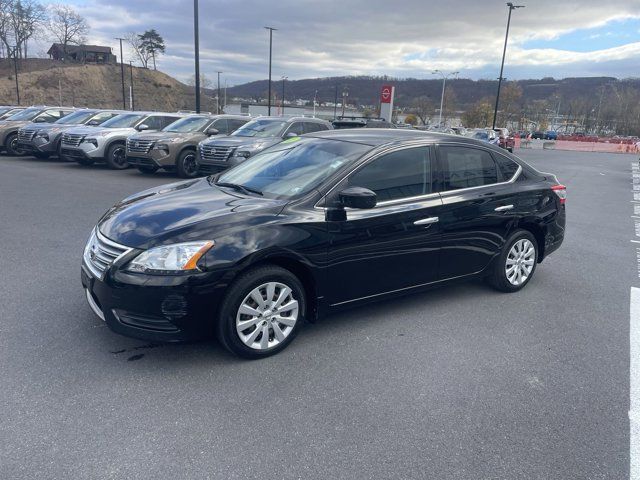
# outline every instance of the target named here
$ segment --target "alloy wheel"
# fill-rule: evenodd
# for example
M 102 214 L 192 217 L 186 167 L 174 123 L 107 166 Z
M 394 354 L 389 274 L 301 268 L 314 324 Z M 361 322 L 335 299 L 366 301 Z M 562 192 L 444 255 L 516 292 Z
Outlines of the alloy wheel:
M 183 162 L 183 170 L 185 174 L 189 176 L 193 176 L 197 174 L 198 168 L 198 164 L 196 158 L 196 154 L 190 153 L 184 157 Z
M 249 292 L 241 303 L 236 316 L 236 330 L 241 341 L 250 348 L 263 351 L 276 346 L 285 340 L 292 332 L 298 319 L 299 307 L 298 301 L 294 298 L 292 288 L 280 282 L 269 282 L 260 285 Z
M 119 166 L 125 165 L 126 161 L 126 157 L 125 148 L 123 147 L 119 147 L 115 149 L 114 148 L 112 155 L 112 159 L 114 163 L 115 164 Z
M 514 286 L 519 286 L 526 282 L 533 270 L 535 263 L 535 256 L 536 252 L 533 244 L 529 239 L 525 238 L 515 242 L 508 253 L 505 266 L 505 272 L 507 280 Z

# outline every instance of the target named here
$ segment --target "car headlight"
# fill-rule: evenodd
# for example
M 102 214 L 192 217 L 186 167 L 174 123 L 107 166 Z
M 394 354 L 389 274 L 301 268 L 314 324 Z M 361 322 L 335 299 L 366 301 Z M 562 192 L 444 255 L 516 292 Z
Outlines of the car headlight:
M 248 158 L 251 156 L 251 152 L 250 151 L 242 150 L 243 151 L 238 151 L 234 152 L 233 156 L 235 157 L 239 157 L 247 159 Z
M 207 251 L 209 251 L 214 245 L 214 241 L 201 241 L 199 242 L 189 242 L 157 247 L 148 250 L 140 254 L 128 264 L 127 270 L 134 272 L 145 273 L 173 274 L 187 272 L 197 270 L 197 263 Z
M 155 144 L 152 148 L 154 150 L 163 150 L 168 152 L 169 151 L 169 147 L 167 144 L 163 143 L 157 143 L 159 144 Z
M 47 132 L 43 132 L 41 131 L 36 133 L 35 137 L 40 138 L 42 138 L 46 140 L 47 141 L 49 140 L 49 136 Z
M 83 141 L 83 142 L 92 144 L 96 149 L 98 146 L 98 140 L 95 138 L 85 138 Z

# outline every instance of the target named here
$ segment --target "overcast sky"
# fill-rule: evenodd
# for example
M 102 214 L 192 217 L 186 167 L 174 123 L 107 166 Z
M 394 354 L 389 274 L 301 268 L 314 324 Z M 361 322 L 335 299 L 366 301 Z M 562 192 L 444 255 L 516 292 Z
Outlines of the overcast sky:
M 200 0 L 201 70 L 212 79 L 220 69 L 230 85 L 266 78 L 268 69 L 268 32 L 262 27 L 269 25 L 278 29 L 274 34 L 273 79 L 285 75 L 292 79 L 348 75 L 386 75 L 404 77 L 429 78 L 433 69 L 448 71 L 458 70 L 464 78 L 498 78 L 508 9 L 503 1 L 449 0 L 434 1 L 428 0 Z M 527 7 L 513 11 L 504 76 L 510 79 L 579 76 L 613 76 L 621 78 L 640 76 L 640 0 L 553 0 L 522 1 Z M 193 2 L 188 0 L 69 0 L 88 19 L 91 27 L 89 42 L 117 47 L 114 37 L 154 27 L 166 39 L 167 53 L 159 62 L 160 69 L 184 81 L 193 73 Z M 134 57 L 125 53 L 125 61 Z

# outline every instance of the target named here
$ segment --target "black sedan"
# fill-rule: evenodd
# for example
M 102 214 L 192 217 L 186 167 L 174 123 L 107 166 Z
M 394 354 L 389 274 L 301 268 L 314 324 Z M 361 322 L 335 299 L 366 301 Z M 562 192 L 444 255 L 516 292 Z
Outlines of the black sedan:
M 117 333 L 157 341 L 179 341 L 214 333 L 228 350 L 248 358 L 264 357 L 282 350 L 291 342 L 304 320 L 310 321 L 339 308 L 418 291 L 446 282 L 481 276 L 502 292 L 516 292 L 529 283 L 539 263 L 562 244 L 565 228 L 565 189 L 553 175 L 539 172 L 503 150 L 480 141 L 448 135 L 405 130 L 359 129 L 324 132 L 288 139 L 220 175 L 158 187 L 129 197 L 108 210 L 95 227 L 85 248 L 81 276 L 86 297 L 93 311 Z

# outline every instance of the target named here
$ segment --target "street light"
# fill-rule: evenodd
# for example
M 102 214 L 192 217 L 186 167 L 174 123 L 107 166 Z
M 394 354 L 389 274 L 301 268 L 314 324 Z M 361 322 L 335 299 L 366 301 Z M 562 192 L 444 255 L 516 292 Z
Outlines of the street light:
M 506 5 L 507 5 L 509 9 L 508 16 L 503 53 L 500 71 L 496 100 L 493 119 L 493 123 L 492 128 L 496 127 L 497 114 L 499 103 L 501 85 L 503 78 L 503 71 L 506 52 L 507 44 L 508 37 L 510 24 L 511 14 L 514 9 L 520 8 L 524 8 L 524 5 L 515 5 L 509 1 Z
M 287 76 L 283 75 L 281 76 L 282 84 L 282 92 L 281 107 L 281 111 L 282 115 L 284 115 L 284 111 L 285 87 L 285 82 L 288 78 Z
M 342 117 L 346 116 L 345 115 L 346 99 L 348 96 L 348 91 L 347 87 L 345 87 L 343 88 L 342 97 Z
M 133 69 L 132 60 L 129 61 L 130 67 L 130 106 L 132 111 L 136 110 L 135 109 L 134 90 L 134 86 Z
M 220 101 L 221 94 L 220 85 L 220 74 L 224 72 L 221 71 L 217 71 L 217 114 L 221 114 Z
M 115 39 L 119 40 L 120 50 L 120 59 L 121 73 L 122 95 L 123 110 L 126 110 L 126 96 L 125 91 L 124 70 L 124 66 L 123 51 L 122 42 L 125 38 L 116 37 Z
M 19 82 L 18 79 L 17 56 L 18 52 L 18 47 L 16 44 L 16 46 L 12 48 L 13 52 L 12 56 L 13 56 L 14 69 L 15 79 L 16 93 L 17 101 L 17 105 L 20 105 Z M 10 54 L 11 56 L 11 52 L 7 52 Z
M 198 9 L 199 5 L 198 0 L 194 0 L 194 51 L 195 73 L 195 105 L 196 113 L 200 113 L 201 102 L 200 95 L 200 76 L 199 53 L 199 13 Z
M 272 39 L 273 31 L 278 29 L 271 27 L 265 27 L 265 29 L 269 30 L 269 66 L 268 89 L 268 115 L 271 115 L 271 108 L 272 96 L 271 92 L 272 84 Z
M 313 116 L 315 119 L 316 115 L 316 110 L 317 96 L 318 90 L 316 89 L 314 94 L 313 105 Z
M 439 114 L 439 120 L 438 125 L 442 127 L 442 113 L 443 109 L 446 81 L 450 76 L 456 76 L 460 73 L 458 71 L 452 72 L 446 74 L 439 70 L 434 70 L 431 74 L 439 74 L 442 76 L 443 80 L 440 109 Z

